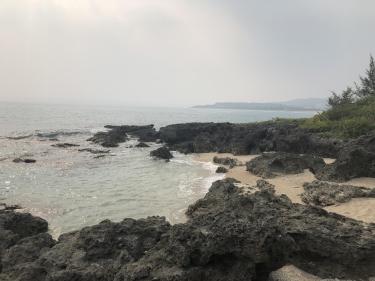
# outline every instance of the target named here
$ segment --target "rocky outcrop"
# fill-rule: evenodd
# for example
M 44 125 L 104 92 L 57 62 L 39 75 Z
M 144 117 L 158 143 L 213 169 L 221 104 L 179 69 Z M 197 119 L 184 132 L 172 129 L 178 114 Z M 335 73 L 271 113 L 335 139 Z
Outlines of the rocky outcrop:
M 353 198 L 370 197 L 375 198 L 375 188 L 373 189 L 368 188 L 349 185 L 341 185 L 334 183 L 330 182 L 318 181 L 312 181 L 314 182 L 304 184 L 304 191 L 301 195 L 301 198 L 304 203 L 319 206 L 327 206 L 334 205 L 340 203 L 344 203 L 349 201 Z
M 339 151 L 336 161 L 332 164 L 328 165 L 326 169 L 317 174 L 317 178 L 321 180 L 332 181 L 336 181 L 340 182 L 349 180 L 353 178 L 364 177 L 375 177 L 375 132 L 350 141 Z
M 113 223 L 109 221 L 104 221 L 100 224 L 60 236 L 58 243 L 53 241 L 49 235 L 45 233 L 34 235 L 18 241 L 18 243 L 8 248 L 1 257 L 2 269 L 0 273 L 0 280 L 9 281 L 17 280 L 30 281 L 67 281 L 76 280 L 89 281 L 114 280 L 117 273 L 126 264 L 137 260 L 153 247 L 170 227 L 164 218 L 152 217 L 152 218 L 136 220 L 126 219 L 119 223 Z
M 223 157 L 223 158 L 215 156 L 213 159 L 213 161 L 214 163 L 224 165 L 229 166 L 229 168 L 233 168 L 233 167 L 242 165 L 242 163 L 236 159 L 228 157 Z
M 35 163 L 36 161 L 35 159 L 25 158 L 16 158 L 12 161 L 15 163 L 29 163 L 27 164 L 31 163 Z
M 38 218 L 34 217 L 29 214 L 15 212 L 13 208 L 8 208 L 6 207 L 0 210 L 0 260 L 3 262 L 0 266 L 0 273 L 4 265 L 3 260 L 4 256 L 10 248 L 17 244 L 17 243 L 21 243 L 23 239 L 44 233 L 48 230 L 48 224 L 45 220 Z
M 311 171 L 315 174 L 321 170 L 326 166 L 324 160 L 318 156 L 294 154 L 281 152 L 276 152 L 274 153 L 264 153 L 260 156 L 257 157 L 246 163 L 247 171 L 264 178 L 272 178 L 278 175 L 283 174 L 295 174 L 302 173 L 305 169 L 309 169 Z
M 173 158 L 173 156 L 169 149 L 165 146 L 163 146 L 159 148 L 150 152 L 150 156 L 159 159 L 163 159 L 168 161 Z
M 228 169 L 224 167 L 221 166 L 216 169 L 216 173 L 227 173 L 228 171 Z
M 360 280 L 375 275 L 375 225 L 356 221 L 309 206 L 292 203 L 286 196 L 275 196 L 272 185 L 264 181 L 259 182 L 255 193 L 246 193 L 230 179 L 213 183 L 205 197 L 189 207 L 187 214 L 189 218 L 186 223 L 170 226 L 164 218 L 154 217 L 138 220 L 126 219 L 118 223 L 108 221 L 74 232 L 62 235 L 57 242 L 52 241 L 39 230 L 45 231 L 45 224 L 42 228 L 24 227 L 23 220 L 18 221 L 22 227 L 14 227 L 15 219 L 9 219 L 14 228 L 3 228 L 4 223 L 0 223 L 0 234 L 17 232 L 18 237 L 2 245 L 1 259 L 2 269 L 0 275 L 0 280 L 47 281 L 97 281 L 101 280 L 130 281 L 140 280 L 179 281 L 230 281 L 267 280 L 269 273 L 288 263 L 293 264 L 306 271 L 327 278 L 337 277 Z M 11 217 L 16 214 L 8 211 L 4 217 Z M 25 256 L 18 255 L 22 252 L 27 252 Z
M 190 220 L 186 223 L 173 226 L 157 246 L 140 260 L 123 268 L 119 280 L 238 280 L 267 280 L 269 272 L 289 262 L 322 277 L 364 278 L 375 273 L 374 262 L 375 248 L 374 225 L 368 225 L 336 215 L 327 213 L 323 210 L 301 205 L 293 204 L 286 196 L 277 197 L 269 190 L 263 190 L 250 195 L 243 195 L 233 182 L 229 180 L 214 183 L 205 197 L 190 207 L 187 213 Z
M 256 154 L 267 151 L 280 151 L 302 154 L 312 154 L 327 157 L 336 157 L 342 143 L 337 140 L 322 138 L 315 134 L 299 127 L 297 123 L 289 122 L 291 123 L 264 122 L 262 123 L 236 124 L 226 123 L 192 123 L 169 125 L 160 129 L 160 139 L 169 145 L 172 149 L 184 153 L 225 152 L 239 155 Z
M 119 143 L 125 142 L 129 136 L 137 137 L 140 141 L 147 142 L 152 141 L 156 141 L 158 137 L 158 134 L 155 129 L 153 125 L 137 126 L 131 126 L 127 125 L 119 126 L 114 126 L 108 125 L 104 127 L 110 130 L 103 132 L 98 132 L 92 137 L 87 140 L 101 145 L 104 147 L 117 147 Z

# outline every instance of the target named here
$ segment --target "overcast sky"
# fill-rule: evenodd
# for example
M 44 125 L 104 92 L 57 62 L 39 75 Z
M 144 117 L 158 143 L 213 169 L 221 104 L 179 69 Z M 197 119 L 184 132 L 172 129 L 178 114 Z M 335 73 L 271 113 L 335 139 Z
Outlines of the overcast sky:
M 332 89 L 339 91 L 357 79 L 367 66 L 370 52 L 375 54 L 375 0 L 367 0 L 209 0 L 0 0 L 0 100 L 7 101 L 83 103 L 103 103 L 110 104 L 186 106 L 224 101 L 275 101 L 311 97 L 326 97 Z

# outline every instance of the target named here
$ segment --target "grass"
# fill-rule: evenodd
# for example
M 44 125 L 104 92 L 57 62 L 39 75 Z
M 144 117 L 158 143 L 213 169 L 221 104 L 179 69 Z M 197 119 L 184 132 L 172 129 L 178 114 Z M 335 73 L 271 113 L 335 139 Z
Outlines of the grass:
M 371 131 L 375 130 L 375 97 L 371 96 L 357 101 L 353 103 L 338 105 L 301 122 L 300 126 L 325 136 L 345 139 L 357 137 L 365 134 Z

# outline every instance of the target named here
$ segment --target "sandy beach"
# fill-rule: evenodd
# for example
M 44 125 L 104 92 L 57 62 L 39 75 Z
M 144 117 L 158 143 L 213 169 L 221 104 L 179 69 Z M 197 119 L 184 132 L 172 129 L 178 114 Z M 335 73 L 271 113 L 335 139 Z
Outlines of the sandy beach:
M 343 215 L 347 217 L 362 221 L 369 223 L 375 223 L 375 198 L 356 198 L 346 203 L 325 207 L 327 211 Z M 312 181 L 316 179 L 314 175 L 309 171 L 305 169 L 304 173 L 291 175 L 284 175 L 269 179 L 266 180 L 274 185 L 277 194 L 285 194 L 295 203 L 303 203 L 301 200 L 300 195 L 303 191 L 303 183 Z M 253 186 L 261 178 L 247 171 L 245 166 L 238 166 L 228 170 L 226 177 L 235 178 L 245 185 Z M 226 153 L 203 153 L 194 155 L 195 161 L 206 162 L 212 162 L 214 156 L 236 158 L 244 164 L 257 156 L 258 155 L 244 155 L 236 156 Z M 375 178 L 357 178 L 344 183 L 352 185 L 367 187 L 375 187 Z M 331 163 L 336 160 L 327 158 L 323 160 L 327 163 Z

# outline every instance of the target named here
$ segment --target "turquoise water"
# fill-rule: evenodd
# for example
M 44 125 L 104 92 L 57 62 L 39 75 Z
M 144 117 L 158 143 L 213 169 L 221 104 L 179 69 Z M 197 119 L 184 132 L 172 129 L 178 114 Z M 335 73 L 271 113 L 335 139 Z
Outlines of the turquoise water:
M 0 103 L 0 202 L 22 205 L 26 210 L 47 219 L 50 224 L 51 232 L 55 235 L 97 223 L 104 219 L 120 220 L 126 217 L 138 218 L 153 215 L 165 215 L 172 223 L 184 221 L 184 211 L 188 205 L 204 195 L 211 183 L 223 176 L 215 174 L 215 165 L 197 162 L 190 156 L 175 153 L 175 159 L 168 163 L 154 160 L 149 157 L 149 151 L 158 146 L 152 143 L 150 148 L 132 148 L 138 140 L 131 140 L 122 144 L 117 148 L 113 148 L 108 156 L 96 159 L 93 154 L 78 151 L 78 149 L 90 147 L 99 148 L 85 140 L 108 124 L 153 124 L 157 127 L 175 123 L 192 122 L 250 122 L 266 120 L 276 117 L 305 117 L 312 116 L 314 112 L 285 112 L 178 108 L 136 108 L 116 107 L 20 104 Z M 57 148 L 50 146 L 57 142 L 50 137 L 58 138 L 59 142 L 75 143 L 81 146 L 67 149 Z M 38 160 L 35 164 L 12 163 L 13 159 L 22 156 Z M 28 136 L 27 138 L 15 140 L 6 137 Z

